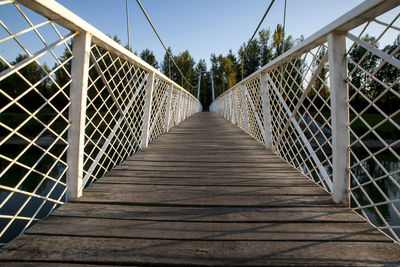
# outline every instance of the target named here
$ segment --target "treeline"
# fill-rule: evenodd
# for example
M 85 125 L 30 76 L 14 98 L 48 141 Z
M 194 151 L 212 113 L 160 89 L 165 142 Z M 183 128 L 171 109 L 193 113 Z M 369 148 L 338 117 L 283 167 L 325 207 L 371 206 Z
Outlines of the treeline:
M 236 54 L 230 49 L 226 55 L 211 54 L 210 59 L 211 65 L 210 69 L 213 73 L 215 92 L 216 97 L 231 87 L 238 82 L 242 80 L 242 66 L 244 78 L 283 53 L 294 46 L 300 40 L 294 40 L 292 36 L 284 37 L 283 27 L 278 24 L 273 31 L 266 29 L 261 30 L 258 35 L 249 45 L 245 53 L 243 52 L 247 44 L 244 42 Z M 186 78 L 187 79 L 183 79 L 178 70 L 166 52 L 160 64 L 156 59 L 152 51 L 148 49 L 144 50 L 138 55 L 144 60 L 154 67 L 158 67 L 163 73 L 177 83 L 181 85 L 190 92 L 197 96 L 198 72 L 208 70 L 204 59 L 200 59 L 197 65 L 193 58 L 187 50 L 175 56 L 170 47 L 168 50 Z M 210 73 L 206 73 L 201 76 L 201 83 L 200 100 L 206 109 L 212 101 L 211 88 L 211 80 Z M 195 87 L 190 86 L 188 82 Z
M 207 68 L 205 60 L 201 59 L 196 63 L 188 50 L 175 55 L 169 47 L 168 49 L 173 61 L 166 52 L 162 61 L 158 62 L 153 52 L 149 49 L 145 49 L 136 54 L 151 65 L 162 72 L 191 93 L 197 96 L 198 73 L 209 70 L 213 72 L 216 97 L 246 77 L 282 54 L 301 41 L 303 37 L 295 39 L 291 35 L 284 37 L 284 30 L 280 24 L 272 31 L 268 29 L 262 29 L 257 36 L 249 45 L 245 53 L 243 52 L 247 44 L 243 43 L 236 53 L 229 49 L 226 55 L 221 54 L 217 55 L 213 53 L 210 57 L 211 67 Z M 382 65 L 382 59 L 371 53 L 364 56 L 366 49 L 356 44 L 349 53 L 348 61 L 349 83 L 351 104 L 358 112 L 369 106 L 372 100 L 382 110 L 386 112 L 394 112 L 400 104 L 400 88 L 399 84 L 400 70 L 396 67 L 387 63 Z M 4 106 L 8 103 L 10 98 L 16 98 L 34 84 L 36 89 L 27 94 L 19 100 L 20 104 L 29 106 L 32 111 L 44 102 L 43 98 L 38 93 L 42 94 L 46 99 L 52 98 L 52 102 L 55 106 L 64 107 L 68 99 L 65 95 L 60 93 L 54 96 L 60 87 L 66 85 L 69 81 L 68 73 L 70 69 L 71 60 L 62 67 L 56 64 L 51 68 L 45 64 L 41 65 L 34 62 L 18 71 L 22 75 L 14 74 L 0 82 L 0 88 L 9 95 L 2 95 L 0 99 L 0 105 Z M 294 64 L 287 70 L 285 75 L 296 77 L 296 82 L 291 81 L 298 88 L 290 88 L 297 94 L 301 94 L 302 79 L 304 75 L 303 62 L 299 59 L 293 59 Z M 202 75 L 200 97 L 203 107 L 207 108 L 211 102 L 211 80 L 209 72 Z M 316 82 L 315 87 L 322 87 L 320 94 L 325 100 L 329 95 L 329 91 L 325 84 L 328 84 L 328 70 L 325 66 Z M 400 44 L 400 35 L 394 42 L 383 47 L 382 51 L 400 60 L 400 52 L 398 48 Z M 366 35 L 363 40 L 379 48 L 375 37 Z M 19 55 L 9 64 L 14 65 L 28 57 Z M 60 58 L 61 62 L 71 57 L 69 51 L 65 50 Z M 8 66 L 0 60 L 0 71 L 6 70 Z M 326 49 L 321 49 L 317 62 L 323 57 Z M 20 110 L 16 104 L 7 112 L 17 112 L 12 109 Z M 372 107 L 366 112 L 371 113 L 380 112 Z M 173 64 L 174 60 L 185 77 L 182 77 L 177 67 Z M 54 75 L 48 78 L 47 73 L 54 71 Z M 119 39 L 114 36 L 116 42 L 121 43 Z M 325 102 L 320 98 L 321 105 Z M 363 58 L 362 63 L 357 63 Z M 356 92 L 356 88 L 362 89 Z

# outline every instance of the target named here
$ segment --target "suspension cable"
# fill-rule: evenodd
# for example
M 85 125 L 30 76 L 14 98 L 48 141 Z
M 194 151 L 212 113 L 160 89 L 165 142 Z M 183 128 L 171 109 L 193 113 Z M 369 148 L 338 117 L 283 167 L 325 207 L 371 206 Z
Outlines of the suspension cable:
M 129 20 L 128 5 L 128 0 L 126 0 L 126 13 L 127 27 L 127 31 L 128 45 L 128 49 L 130 49 L 130 35 L 129 24 Z
M 285 33 L 286 17 L 287 1 L 288 0 L 285 0 L 284 5 L 284 11 L 283 26 L 283 37 L 282 39 L 283 45 L 284 46 L 285 39 Z M 285 48 L 283 47 L 283 49 Z
M 172 56 L 168 50 L 165 45 L 150 19 L 147 13 L 141 3 L 140 0 L 136 0 L 136 1 L 140 7 L 146 18 L 162 45 L 169 57 L 171 59 L 175 66 L 178 70 L 182 77 L 182 79 L 184 79 L 190 87 L 195 88 L 195 86 L 190 83 L 183 74 Z
M 275 0 L 272 0 L 265 13 L 259 23 L 250 40 L 247 45 L 244 49 L 242 53 L 242 55 L 237 63 L 238 65 L 241 61 L 242 65 L 242 69 L 241 67 L 242 75 L 242 81 L 243 79 L 243 70 L 244 56 L 245 52 L 251 43 L 253 39 L 257 33 L 264 20 L 272 7 L 273 3 L 274 5 Z
M 244 53 L 248 47 L 257 33 L 265 18 L 269 12 L 272 6 L 275 1 L 276 0 L 272 0 L 266 11 L 264 15 L 260 21 L 250 40 L 245 49 L 244 48 Z

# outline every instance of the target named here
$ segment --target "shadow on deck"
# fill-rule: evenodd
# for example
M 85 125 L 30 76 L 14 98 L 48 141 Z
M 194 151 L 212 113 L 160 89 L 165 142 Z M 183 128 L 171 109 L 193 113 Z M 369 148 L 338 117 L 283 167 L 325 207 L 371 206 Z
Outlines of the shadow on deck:
M 21 263 L 34 265 L 51 263 L 132 265 L 136 264 L 207 265 L 293 265 L 311 264 L 320 265 L 392 265 L 400 263 L 400 247 L 378 232 L 352 212 L 332 202 L 329 195 L 241 130 L 214 113 L 198 113 L 175 128 L 113 170 L 100 180 L 85 190 L 84 196 L 65 205 L 48 218 L 33 227 L 22 236 L 0 250 L 0 264 Z

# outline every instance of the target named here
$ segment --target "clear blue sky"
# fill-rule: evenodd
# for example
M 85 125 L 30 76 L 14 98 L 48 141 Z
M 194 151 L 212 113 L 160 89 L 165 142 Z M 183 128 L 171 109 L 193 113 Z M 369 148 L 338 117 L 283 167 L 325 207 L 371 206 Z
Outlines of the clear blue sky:
M 173 49 L 173 53 L 177 54 L 188 49 L 197 62 L 201 59 L 205 59 L 209 68 L 209 58 L 211 53 L 226 54 L 230 48 L 236 53 L 241 44 L 249 39 L 269 4 L 271 0 L 141 0 L 142 4 L 147 11 L 165 43 Z M 287 0 L 287 9 L 286 32 L 296 38 L 303 34 L 305 38 L 362 2 L 361 0 Z M 127 44 L 125 8 L 125 0 L 59 0 L 57 1 L 105 33 L 116 35 L 122 40 L 122 44 Z M 129 0 L 129 9 L 131 33 L 131 41 L 134 50 L 139 52 L 145 48 L 151 49 L 155 54 L 159 62 L 163 59 L 164 51 L 146 20 L 135 0 Z M 276 0 L 262 27 L 274 28 L 277 23 L 283 23 L 283 8 L 284 0 Z
M 266 10 L 271 0 L 141 0 L 142 3 L 167 46 L 171 46 L 174 54 L 188 50 L 197 63 L 200 59 L 205 59 L 209 68 L 209 58 L 212 53 L 226 55 L 230 48 L 236 54 L 242 42 L 248 41 Z M 298 39 L 301 35 L 307 37 L 361 3 L 363 0 L 287 0 L 287 10 L 286 33 Z M 59 0 L 57 1 L 103 32 L 112 35 L 117 35 L 121 40 L 123 45 L 127 45 L 126 21 L 125 0 Z M 165 53 L 162 47 L 145 18 L 135 0 L 129 0 L 129 8 L 131 35 L 131 44 L 134 50 L 140 53 L 143 49 L 148 48 L 152 50 L 160 63 Z M 0 19 L 14 32 L 18 32 L 28 26 L 13 6 L 9 4 L 0 9 Z M 283 23 L 283 10 L 284 0 L 276 0 L 262 27 L 274 29 L 278 23 Z M 18 53 L 25 54 L 13 40 L 0 45 L 0 52 L 9 60 L 13 60 Z M 38 38 L 31 33 L 19 37 L 31 51 L 36 51 L 43 46 Z M 43 21 L 43 18 L 36 20 L 34 14 L 29 14 L 30 18 L 36 23 Z M 1 27 L 0 38 L 8 35 Z M 40 28 L 40 32 L 44 33 L 55 32 Z M 48 61 L 51 57 L 47 56 L 40 60 Z M 51 42 L 51 36 L 46 35 L 47 40 Z M 50 67 L 55 63 L 49 62 Z

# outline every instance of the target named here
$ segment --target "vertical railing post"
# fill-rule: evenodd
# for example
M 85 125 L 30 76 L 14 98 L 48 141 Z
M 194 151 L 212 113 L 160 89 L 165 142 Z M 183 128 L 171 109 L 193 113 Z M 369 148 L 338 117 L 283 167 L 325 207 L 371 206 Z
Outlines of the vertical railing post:
M 166 109 L 165 119 L 164 132 L 168 132 L 169 130 L 169 125 L 171 113 L 172 98 L 173 90 L 173 84 L 171 84 L 168 88 L 167 106 Z
M 214 103 L 215 98 L 214 85 L 213 73 L 211 70 L 210 74 L 211 78 L 211 82 L 212 96 L 212 100 Z
M 245 89 L 246 89 L 245 85 L 242 85 L 241 88 L 242 107 L 243 109 L 243 117 L 245 129 L 246 134 L 247 133 L 249 133 L 248 115 L 247 101 L 246 98 Z
M 266 149 L 271 149 L 272 145 L 271 132 L 271 122 L 270 111 L 269 98 L 269 94 L 267 80 L 266 74 L 260 74 L 261 90 L 262 101 L 263 117 L 263 124 L 265 133 L 264 137 L 264 141 Z
M 150 124 L 151 115 L 152 103 L 152 97 L 154 85 L 154 72 L 150 72 L 147 82 L 147 85 L 145 89 L 146 90 L 144 108 L 144 112 L 142 130 L 141 144 L 140 146 L 142 149 L 147 147 L 148 146 L 150 133 L 149 134 Z
M 178 125 L 180 123 L 181 109 L 181 97 L 182 91 L 180 90 L 178 90 L 177 103 L 176 110 L 175 125 Z
M 184 107 L 183 105 L 184 109 L 184 113 L 183 120 L 186 120 L 187 116 L 187 103 L 188 97 L 186 93 L 184 95 Z
M 90 59 L 90 50 L 91 38 L 89 34 L 85 32 L 82 32 L 75 37 L 73 41 L 73 56 L 71 68 L 71 75 L 70 98 L 71 104 L 69 108 L 69 115 L 70 127 L 68 131 L 68 141 L 69 147 L 67 153 L 67 158 L 68 170 L 66 179 L 67 185 L 67 199 L 78 198 L 82 195 L 83 183 L 84 146 L 85 126 L 88 78 L 88 74 Z
M 227 98 L 223 97 L 222 110 L 222 114 L 224 118 L 227 118 L 226 113 L 226 99 Z
M 188 109 L 187 113 L 187 117 L 188 119 L 191 115 L 191 98 L 192 97 L 188 96 L 187 111 Z
M 332 137 L 333 169 L 333 201 L 337 203 L 344 203 L 349 206 L 349 153 L 348 149 L 349 143 L 349 131 L 348 126 L 349 120 L 348 103 L 348 90 L 346 80 L 347 74 L 346 57 L 345 59 L 346 49 L 346 36 L 342 33 L 330 33 L 328 36 L 328 49 L 331 97 Z
M 227 102 L 227 114 L 229 121 L 232 121 L 231 108 L 231 99 L 230 94 L 227 94 L 228 101 Z
M 181 116 L 181 120 L 180 120 L 181 122 L 185 120 L 186 110 L 186 93 L 183 92 L 182 95 L 182 101 L 181 99 L 182 104 L 181 109 L 182 113 Z
M 187 108 L 187 116 L 185 117 L 189 118 L 190 116 L 191 99 L 190 95 L 188 95 Z
M 229 108 L 228 106 L 229 110 L 229 119 L 231 122 L 232 123 L 233 123 L 233 119 L 232 104 L 232 94 L 231 91 L 228 95 L 229 99 Z
M 233 105 L 232 103 L 233 113 L 233 118 L 234 118 L 232 122 L 236 125 L 238 124 L 237 110 L 236 107 L 237 106 L 236 101 L 236 93 L 237 92 L 233 91 L 232 95 L 232 99 Z

